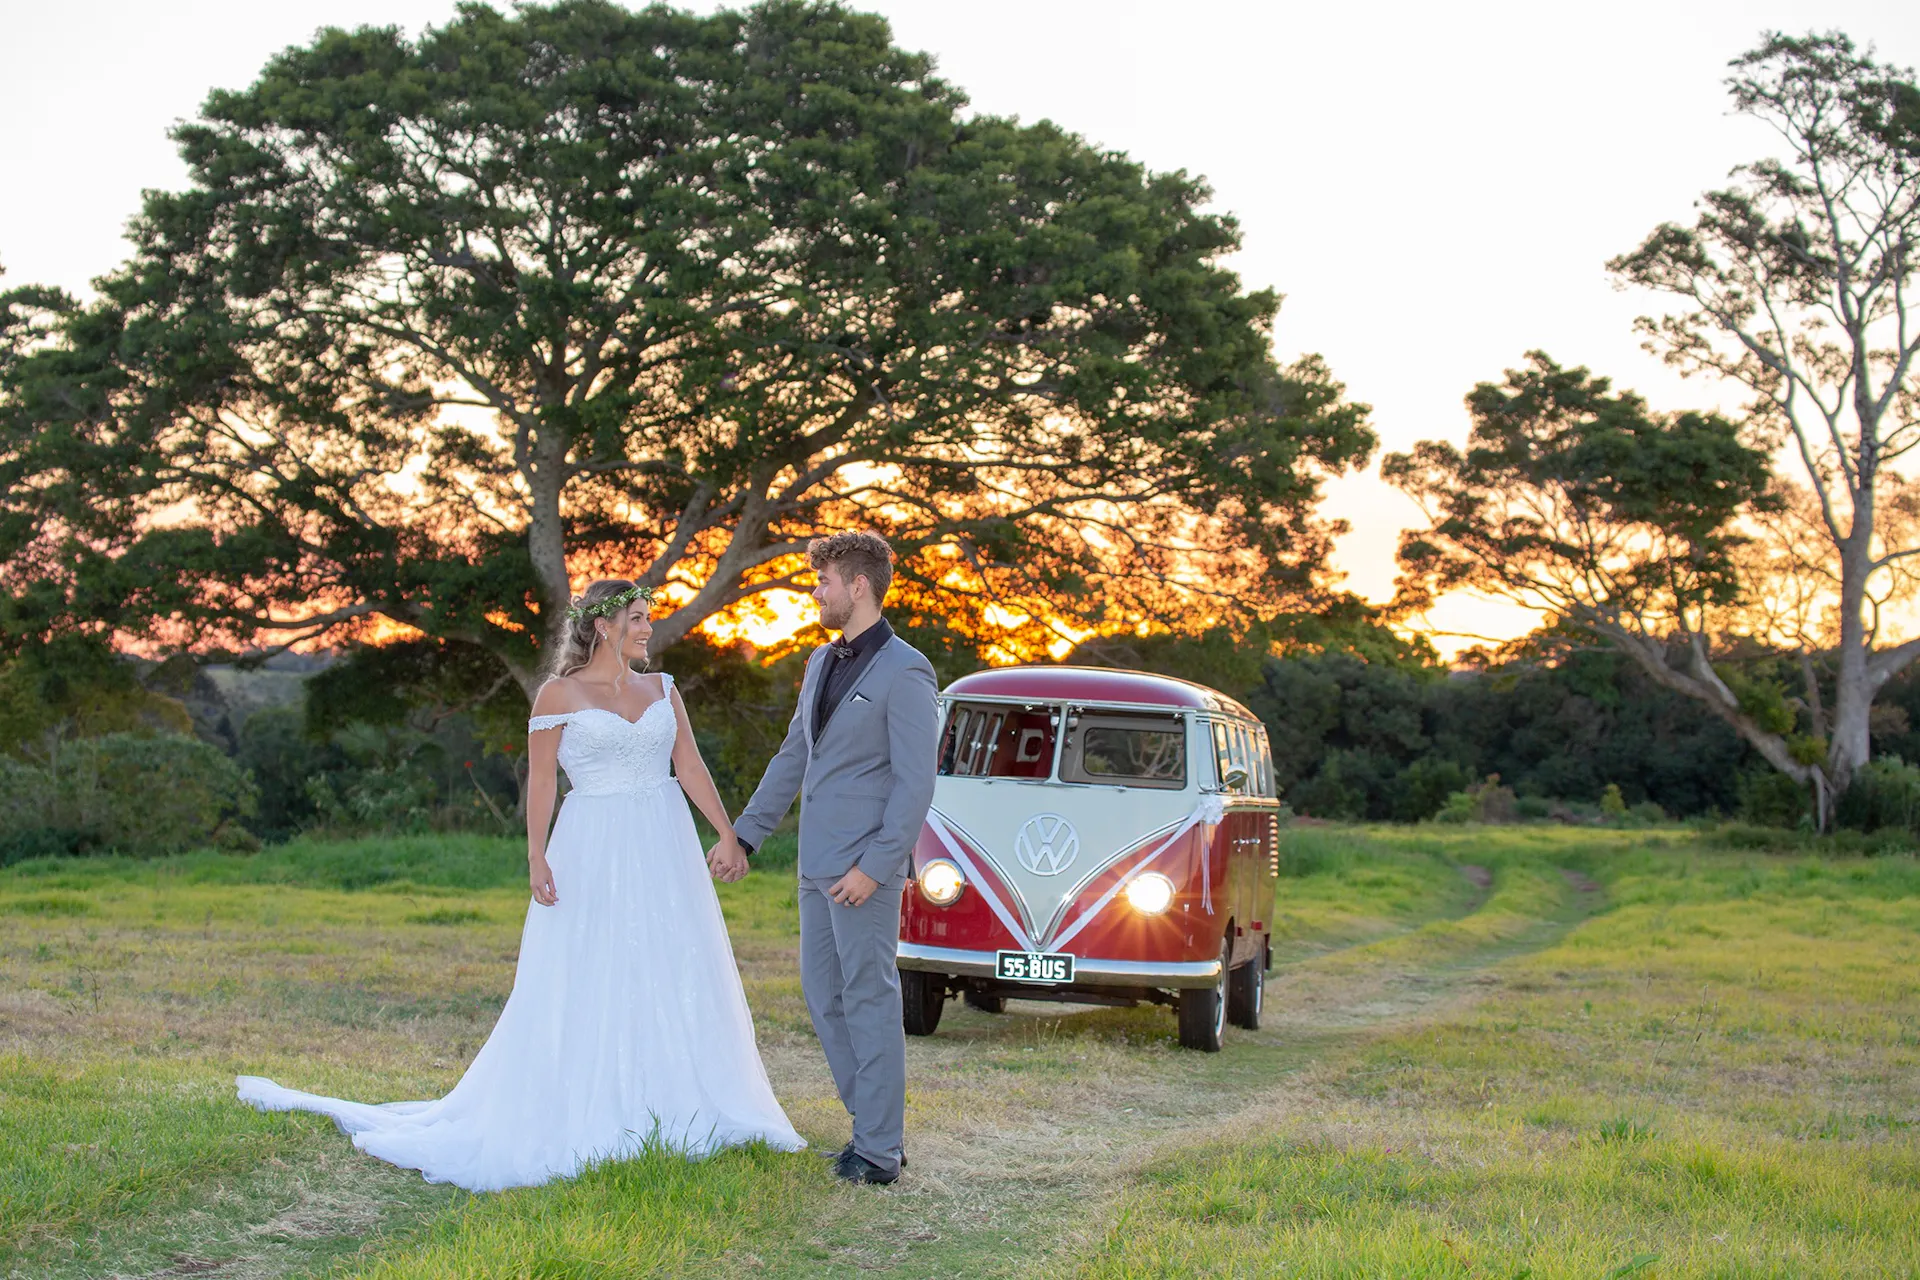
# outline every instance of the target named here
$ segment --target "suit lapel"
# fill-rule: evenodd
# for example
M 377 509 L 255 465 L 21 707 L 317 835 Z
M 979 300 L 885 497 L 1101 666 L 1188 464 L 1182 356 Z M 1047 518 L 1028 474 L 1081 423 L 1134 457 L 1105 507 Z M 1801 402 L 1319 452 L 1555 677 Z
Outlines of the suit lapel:
M 818 682 L 825 677 L 820 670 L 826 662 L 826 646 L 817 649 L 805 668 L 800 696 L 800 707 L 802 714 L 802 722 L 810 755 L 815 744 L 814 723 L 814 705 L 818 695 Z

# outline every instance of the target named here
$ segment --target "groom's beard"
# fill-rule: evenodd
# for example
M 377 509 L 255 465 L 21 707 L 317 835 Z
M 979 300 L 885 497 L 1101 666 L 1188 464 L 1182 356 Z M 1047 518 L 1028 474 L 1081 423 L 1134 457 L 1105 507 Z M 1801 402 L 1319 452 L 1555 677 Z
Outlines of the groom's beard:
M 825 629 L 842 632 L 851 619 L 852 610 L 851 603 L 839 604 L 823 602 L 820 607 L 820 622 Z

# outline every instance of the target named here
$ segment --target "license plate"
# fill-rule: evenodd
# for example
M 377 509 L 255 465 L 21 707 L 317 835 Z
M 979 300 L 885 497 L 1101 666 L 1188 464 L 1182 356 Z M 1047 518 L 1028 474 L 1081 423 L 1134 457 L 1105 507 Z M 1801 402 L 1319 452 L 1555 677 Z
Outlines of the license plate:
M 1075 956 L 1067 953 L 1034 953 L 1022 951 L 997 951 L 996 956 L 996 977 L 1003 980 L 1043 983 L 1069 983 L 1073 981 Z

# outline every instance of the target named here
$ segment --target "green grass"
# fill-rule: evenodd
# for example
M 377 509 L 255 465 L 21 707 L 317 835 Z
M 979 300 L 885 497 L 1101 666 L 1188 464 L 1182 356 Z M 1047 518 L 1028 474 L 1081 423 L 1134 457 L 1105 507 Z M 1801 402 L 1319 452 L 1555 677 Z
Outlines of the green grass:
M 1125 1194 L 1110 1228 L 1077 1265 L 1081 1276 L 1267 1275 L 1524 1276 L 1887 1276 L 1920 1274 L 1920 870 L 1912 860 L 1770 860 L 1674 844 L 1594 847 L 1564 833 L 1375 831 L 1380 845 L 1492 863 L 1499 878 L 1486 908 L 1463 921 L 1427 926 L 1371 950 L 1376 956 L 1444 963 L 1466 930 L 1508 939 L 1566 918 L 1565 891 L 1536 859 L 1581 866 L 1604 881 L 1609 907 L 1547 945 L 1504 962 L 1499 989 L 1454 1016 L 1352 1044 L 1320 1065 L 1312 1114 L 1275 1113 L 1255 1136 L 1200 1143 L 1156 1162 Z
M 371 889 L 443 891 L 461 889 L 517 888 L 526 885 L 525 841 L 519 837 L 460 834 L 321 839 L 304 837 L 244 857 L 207 850 L 159 859 L 140 859 L 117 855 L 92 857 L 45 857 L 23 861 L 4 870 L 13 885 L 87 891 L 111 884 L 162 881 L 176 885 L 281 885 L 349 891 Z M 783 830 L 771 837 L 753 859 L 753 865 L 770 871 L 792 866 L 797 845 L 796 836 Z M 41 897 L 67 899 L 54 892 Z
M 0 1276 L 211 1274 L 407 1277 L 886 1274 L 908 1276 L 1920 1276 L 1920 864 L 1907 857 L 1826 857 L 1741 849 L 1682 830 L 1299 827 L 1285 834 L 1266 1027 L 1207 1057 L 1178 1050 L 1167 1011 L 1019 1006 L 999 1017 L 950 1006 L 938 1036 L 910 1043 L 909 1141 L 916 1169 L 891 1193 L 839 1189 L 821 1160 L 749 1148 L 695 1164 L 658 1152 L 546 1187 L 474 1198 L 362 1156 L 324 1119 L 255 1112 L 232 1101 L 232 1075 L 245 1071 L 368 1101 L 437 1096 L 453 1084 L 499 1012 L 527 905 L 518 843 L 475 836 L 297 842 L 256 855 L 39 860 L 0 871 Z M 798 989 L 790 838 L 720 894 L 774 1084 L 803 1135 L 827 1148 L 844 1141 L 846 1121 L 820 1065 Z

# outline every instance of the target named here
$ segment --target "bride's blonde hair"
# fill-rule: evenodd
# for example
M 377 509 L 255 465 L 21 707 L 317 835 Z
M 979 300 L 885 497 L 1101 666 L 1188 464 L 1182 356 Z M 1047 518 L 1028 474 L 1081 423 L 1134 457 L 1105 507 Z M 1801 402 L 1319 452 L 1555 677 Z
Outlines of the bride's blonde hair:
M 573 597 L 566 614 L 566 623 L 549 672 L 554 678 L 568 676 L 588 665 L 597 651 L 601 638 L 596 623 L 603 618 L 609 621 L 611 636 L 614 627 L 625 628 L 624 611 L 637 600 L 651 601 L 653 594 L 651 589 L 623 579 L 602 579 L 590 583 L 580 595 Z

